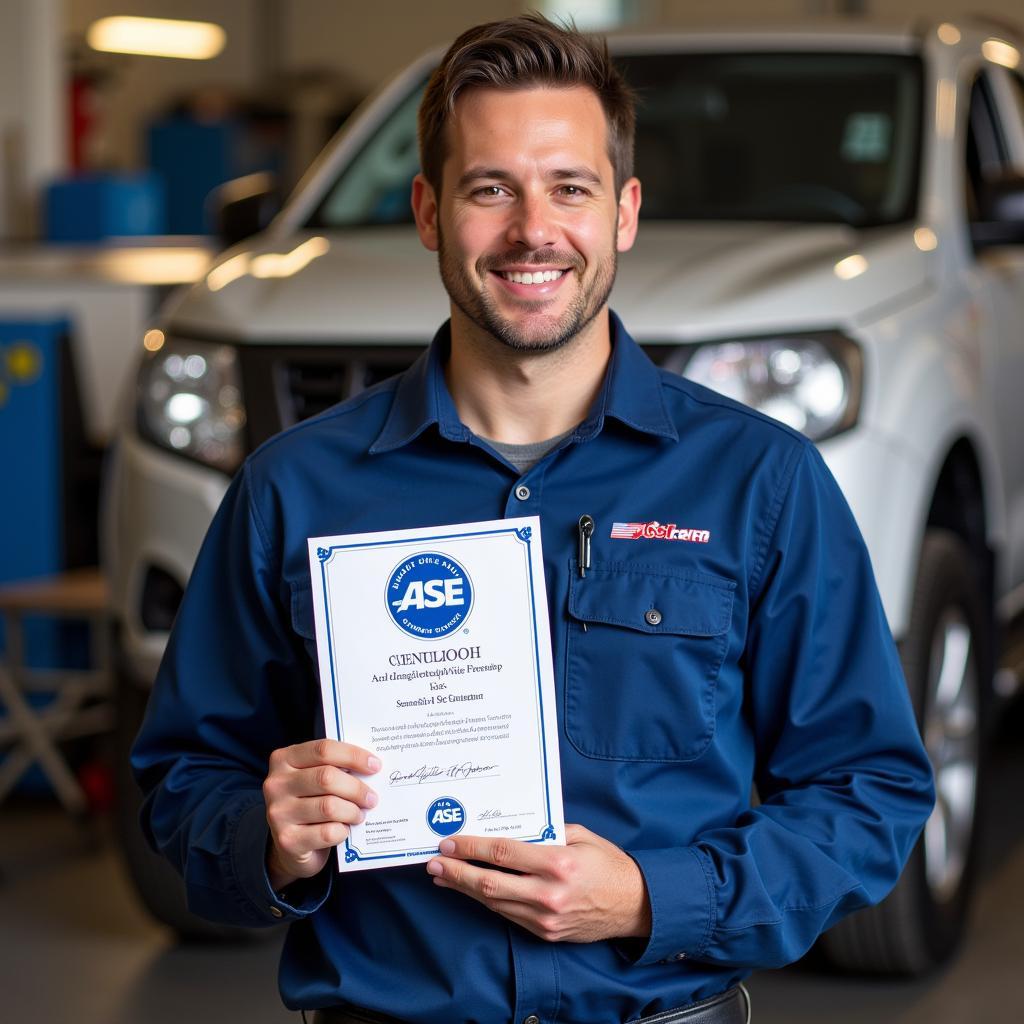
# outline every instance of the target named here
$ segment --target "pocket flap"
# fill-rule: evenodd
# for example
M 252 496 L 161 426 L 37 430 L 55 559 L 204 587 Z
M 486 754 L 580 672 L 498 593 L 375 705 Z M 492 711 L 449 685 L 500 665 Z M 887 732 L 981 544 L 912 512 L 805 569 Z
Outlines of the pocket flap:
M 309 640 L 315 640 L 315 629 L 312 593 L 309 584 L 290 585 L 290 615 L 293 629 L 299 635 Z
M 569 598 L 569 613 L 577 620 L 615 625 L 653 634 L 664 633 L 694 636 L 717 636 L 727 632 L 731 622 L 734 582 L 700 573 L 663 567 L 595 562 L 581 579 L 576 564 L 572 568 Z

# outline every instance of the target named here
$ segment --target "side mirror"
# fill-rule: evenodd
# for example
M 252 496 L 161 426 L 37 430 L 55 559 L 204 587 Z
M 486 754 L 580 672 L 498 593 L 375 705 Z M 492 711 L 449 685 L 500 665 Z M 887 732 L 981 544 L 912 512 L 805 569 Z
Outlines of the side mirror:
M 978 217 L 971 224 L 971 239 L 976 249 L 1004 245 L 1024 245 L 1024 176 L 1017 174 L 1007 174 L 997 179 L 984 182 L 979 189 L 977 195 Z
M 282 206 L 274 176 L 264 171 L 226 182 L 211 192 L 209 199 L 212 210 L 215 233 L 224 249 L 228 248 L 258 233 L 267 227 Z

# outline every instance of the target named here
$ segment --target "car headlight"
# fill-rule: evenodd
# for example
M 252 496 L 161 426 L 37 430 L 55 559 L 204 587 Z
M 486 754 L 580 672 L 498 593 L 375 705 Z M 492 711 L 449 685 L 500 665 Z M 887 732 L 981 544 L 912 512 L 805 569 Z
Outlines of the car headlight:
M 245 456 L 245 416 L 237 352 L 233 346 L 166 337 L 158 330 L 148 332 L 145 340 L 146 354 L 139 372 L 137 413 L 140 432 L 158 445 L 232 474 Z
M 813 334 L 730 340 L 703 344 L 687 349 L 671 367 L 686 377 L 772 417 L 803 433 L 816 443 L 852 427 L 857 421 L 862 390 L 863 362 L 860 348 L 852 340 L 838 333 Z

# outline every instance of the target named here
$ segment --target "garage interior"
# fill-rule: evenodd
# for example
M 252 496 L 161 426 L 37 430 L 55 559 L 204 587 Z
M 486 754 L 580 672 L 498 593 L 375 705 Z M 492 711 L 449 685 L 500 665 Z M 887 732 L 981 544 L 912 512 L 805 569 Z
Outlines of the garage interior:
M 206 279 L 225 245 L 267 224 L 281 201 L 301 186 L 319 153 L 364 101 L 431 48 L 443 47 L 470 25 L 531 10 L 574 19 L 582 29 L 649 33 L 787 26 L 952 24 L 982 16 L 1020 43 L 1024 29 L 1017 0 L 991 0 L 980 7 L 940 0 L 577 0 L 357 4 L 333 0 L 8 0 L 0 10 L 0 388 L 0 452 L 8 469 L 0 496 L 0 820 L 0 1018 L 74 1024 L 145 1024 L 299 1020 L 279 1002 L 276 968 L 284 932 L 240 936 L 170 928 L 141 894 L 127 851 L 143 847 L 124 759 L 146 704 L 144 690 L 126 681 L 112 579 L 122 537 L 103 524 L 118 426 L 134 414 L 139 359 L 158 353 L 166 341 L 155 320 L 175 291 Z M 1024 798 L 1024 614 L 1016 612 L 999 631 L 1000 654 L 987 719 L 976 889 L 963 940 L 948 961 L 913 978 L 839 971 L 819 948 L 788 969 L 756 973 L 750 982 L 755 1024 L 960 1024 L 1024 1020 Z M 121 51 L 102 37 L 103 25 L 124 16 L 208 25 L 207 52 L 172 55 Z M 160 651 L 182 593 L 170 559 L 139 582 L 141 620 Z M 317 356 L 290 370 L 296 420 L 334 402 L 353 384 Z M 956 463 L 929 526 L 968 523 L 977 512 L 959 488 Z M 396 371 L 407 354 L 395 348 L 389 356 L 358 363 L 368 383 Z M 267 436 L 288 423 L 252 405 L 247 428 Z M 234 472 L 236 453 L 228 445 L 206 461 L 213 480 Z M 862 272 L 851 255 L 834 276 Z M 1016 439 L 1015 460 L 1024 466 L 1024 443 Z M 919 250 L 930 248 L 926 235 L 914 234 Z M 310 262 L 318 252 L 287 254 Z

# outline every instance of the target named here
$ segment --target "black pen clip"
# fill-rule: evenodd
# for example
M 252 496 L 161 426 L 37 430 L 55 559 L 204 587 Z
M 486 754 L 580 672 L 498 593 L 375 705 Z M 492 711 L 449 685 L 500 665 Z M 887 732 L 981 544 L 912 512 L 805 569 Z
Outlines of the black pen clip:
M 580 578 L 585 578 L 586 569 L 590 567 L 591 561 L 591 539 L 595 526 L 595 521 L 590 515 L 584 514 L 579 517 L 578 524 L 578 562 Z

